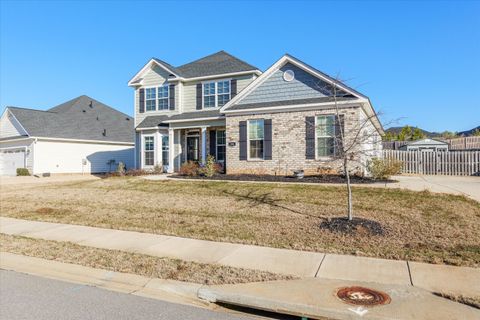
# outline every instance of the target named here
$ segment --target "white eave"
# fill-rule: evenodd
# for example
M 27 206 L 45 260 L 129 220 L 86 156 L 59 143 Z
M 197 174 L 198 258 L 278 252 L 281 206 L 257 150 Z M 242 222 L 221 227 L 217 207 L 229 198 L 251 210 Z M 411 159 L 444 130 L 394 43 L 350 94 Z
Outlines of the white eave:
M 128 85 L 129 86 L 135 87 L 136 86 L 140 86 L 143 79 L 140 78 L 146 71 L 154 65 L 158 66 L 165 70 L 171 74 L 176 75 L 174 76 L 179 77 L 179 75 L 174 72 L 167 66 L 163 64 L 155 59 L 151 58 L 149 61 L 136 75 L 129 80 Z M 176 78 L 171 78 L 174 79 Z

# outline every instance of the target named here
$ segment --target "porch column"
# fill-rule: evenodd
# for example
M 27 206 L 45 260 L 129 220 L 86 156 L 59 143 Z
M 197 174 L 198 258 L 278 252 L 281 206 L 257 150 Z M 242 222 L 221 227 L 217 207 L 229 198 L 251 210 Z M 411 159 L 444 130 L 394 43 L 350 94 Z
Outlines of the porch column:
M 174 171 L 174 130 L 173 128 L 169 128 L 169 154 L 169 158 L 168 173 L 173 173 Z
M 201 134 L 202 144 L 201 149 L 202 147 L 201 154 L 201 162 L 204 163 L 206 162 L 206 127 L 201 127 Z
M 154 138 L 155 144 L 155 165 L 157 165 L 161 166 L 162 164 L 162 135 L 158 130 L 155 134 L 155 140 Z

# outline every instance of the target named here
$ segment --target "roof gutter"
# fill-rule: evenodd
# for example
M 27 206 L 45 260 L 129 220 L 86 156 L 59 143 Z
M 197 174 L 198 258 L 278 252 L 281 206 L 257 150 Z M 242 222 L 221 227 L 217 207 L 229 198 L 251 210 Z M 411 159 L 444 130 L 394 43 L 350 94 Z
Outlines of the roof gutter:
M 132 147 L 135 143 L 134 142 L 110 141 L 96 140 L 76 139 L 61 138 L 49 137 L 41 137 L 33 136 L 29 138 L 33 138 L 37 141 L 38 140 L 50 141 L 71 142 L 83 143 L 102 144 L 125 145 L 132 145 Z

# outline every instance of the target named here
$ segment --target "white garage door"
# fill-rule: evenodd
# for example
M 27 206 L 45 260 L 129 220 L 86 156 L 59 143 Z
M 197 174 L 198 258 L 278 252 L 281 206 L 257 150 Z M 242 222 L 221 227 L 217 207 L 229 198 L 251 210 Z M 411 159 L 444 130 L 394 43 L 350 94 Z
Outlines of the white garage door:
M 25 168 L 25 151 L 22 147 L 22 149 L 8 149 L 0 150 L 0 175 L 16 175 L 16 168 Z

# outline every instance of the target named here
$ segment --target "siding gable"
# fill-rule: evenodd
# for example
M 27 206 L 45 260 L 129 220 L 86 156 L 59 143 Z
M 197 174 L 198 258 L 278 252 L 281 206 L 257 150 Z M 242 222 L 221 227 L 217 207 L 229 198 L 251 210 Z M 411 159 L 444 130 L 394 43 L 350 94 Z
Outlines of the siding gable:
M 274 73 L 250 93 L 239 101 L 238 105 L 269 102 L 302 99 L 327 97 L 329 94 L 329 85 L 324 81 L 318 78 L 298 67 L 290 63 L 287 63 Z M 296 76 L 292 81 L 288 82 L 283 79 L 283 73 L 287 70 L 292 70 Z
M 0 120 L 0 138 L 12 137 L 28 135 L 27 134 L 18 122 L 10 113 L 7 109 L 2 116 Z

